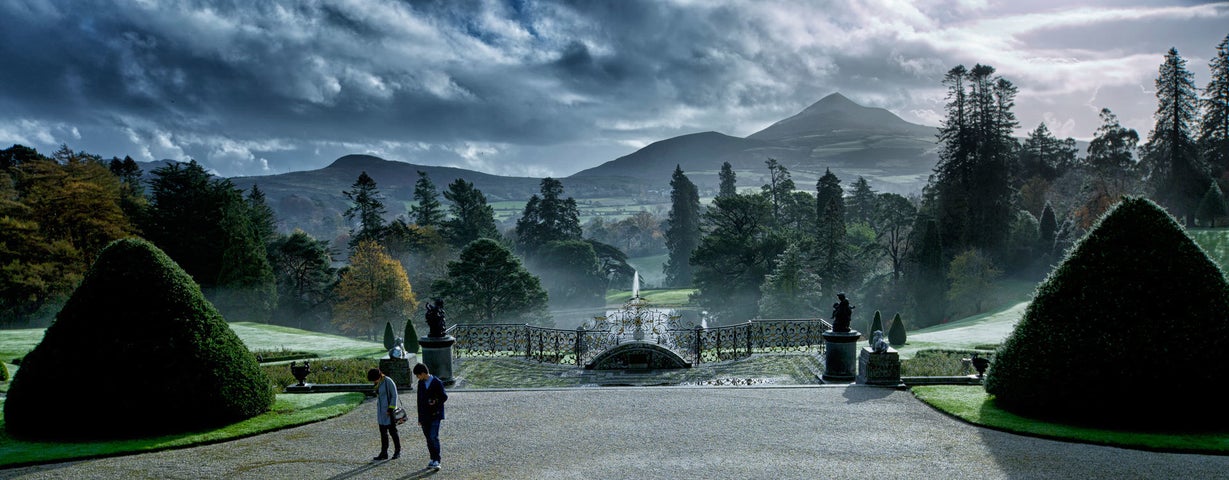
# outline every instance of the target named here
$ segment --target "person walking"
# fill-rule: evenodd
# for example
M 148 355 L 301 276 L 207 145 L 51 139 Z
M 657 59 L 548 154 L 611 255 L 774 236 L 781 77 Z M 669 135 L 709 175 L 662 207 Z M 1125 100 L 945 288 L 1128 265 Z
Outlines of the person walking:
M 388 452 L 389 435 L 391 435 L 394 446 L 394 452 L 391 458 L 396 459 L 400 457 L 401 445 L 396 422 L 392 416 L 398 404 L 398 394 L 395 382 L 390 378 L 386 376 L 378 368 L 371 368 L 367 373 L 368 380 L 374 382 L 377 402 L 377 417 L 381 438 L 381 452 L 372 460 L 377 461 L 389 459 Z
M 440 423 L 445 417 L 445 410 L 444 405 L 448 398 L 441 380 L 437 377 L 430 374 L 428 368 L 419 362 L 413 368 L 413 372 L 418 380 L 417 400 L 418 422 L 423 430 L 430 456 L 430 461 L 427 467 L 437 470 L 441 468 L 441 450 L 439 438 Z

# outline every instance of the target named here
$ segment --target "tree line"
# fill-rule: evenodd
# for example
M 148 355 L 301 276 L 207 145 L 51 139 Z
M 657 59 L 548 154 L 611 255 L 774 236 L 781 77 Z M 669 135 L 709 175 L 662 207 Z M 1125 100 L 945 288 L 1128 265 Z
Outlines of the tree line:
M 983 309 L 995 282 L 1004 276 L 1036 279 L 1123 194 L 1148 194 L 1190 225 L 1218 226 L 1228 213 L 1222 193 L 1229 178 L 1229 37 L 1225 37 L 1210 65 L 1213 77 L 1199 95 L 1184 60 L 1171 48 L 1158 70 L 1156 124 L 1144 142 L 1107 108 L 1083 156 L 1072 138 L 1057 139 L 1042 122 L 1021 141 L 1012 135 L 1019 123 L 1013 112 L 1018 88 L 987 65 L 951 68 L 942 81 L 948 93 L 944 119 L 938 131 L 940 160 L 922 193 L 912 197 L 878 192 L 861 176 L 848 185 L 828 170 L 811 189 L 799 190 L 786 166 L 767 158 L 768 182 L 756 193 L 738 193 L 737 178 L 728 162 L 721 167 L 718 197 L 701 206 L 698 189 L 677 166 L 671 178 L 671 210 L 663 221 L 646 212 L 615 222 L 596 220 L 582 227 L 577 206 L 558 179 L 544 178 L 511 230 L 500 233 L 484 194 L 471 183 L 457 178 L 441 192 L 424 172 L 419 172 L 412 209 L 389 222 L 376 181 L 364 172 L 344 194 L 352 205 L 344 214 L 352 228 L 343 248 L 301 232 L 278 233 L 277 221 L 258 186 L 242 192 L 228 180 L 211 177 L 196 161 L 155 168 L 147 182 L 132 158 L 107 160 L 63 146 L 49 157 L 18 144 L 0 153 L 0 325 L 14 326 L 45 324 L 75 287 L 99 250 L 113 240 L 137 235 L 149 239 L 191 274 L 228 320 L 269 321 L 374 338 L 386 325 L 420 317 L 422 299 L 445 298 L 451 323 L 509 322 L 553 323 L 549 308 L 600 308 L 611 285 L 629 285 L 633 274 L 626 252 L 669 254 L 663 269 L 668 286 L 696 288 L 691 301 L 710 313 L 710 324 L 740 322 L 751 318 L 824 317 L 836 292 L 844 291 L 877 310 L 904 312 L 914 329 Z
M 1109 107 L 1100 110 L 1101 123 L 1083 156 L 1072 138 L 1058 139 L 1041 123 L 1021 141 L 1012 135 L 1020 124 L 1013 111 L 1019 88 L 989 65 L 953 66 L 941 80 L 947 91 L 944 119 L 937 133 L 941 157 L 921 194 L 911 198 L 874 191 L 861 176 L 846 190 L 829 170 L 811 190 L 797 190 L 786 167 L 767 158 L 768 181 L 758 193 L 737 193 L 736 177 L 729 164 L 722 165 L 719 194 L 706 209 L 693 198 L 694 187 L 677 168 L 671 183 L 675 196 L 665 240 L 670 248 L 666 272 L 674 285 L 695 285 L 694 301 L 710 312 L 710 323 L 740 322 L 752 318 L 825 317 L 837 291 L 846 291 L 873 309 L 904 312 L 914 328 L 937 324 L 955 316 L 980 312 L 991 298 L 995 283 L 1005 276 L 1035 281 L 1123 195 L 1143 195 L 1153 198 L 1189 226 L 1220 226 L 1229 212 L 1221 191 L 1229 184 L 1229 35 L 1209 64 L 1212 76 L 1200 94 L 1182 56 L 1170 48 L 1157 72 L 1155 125 L 1142 145 L 1140 133 L 1122 126 Z

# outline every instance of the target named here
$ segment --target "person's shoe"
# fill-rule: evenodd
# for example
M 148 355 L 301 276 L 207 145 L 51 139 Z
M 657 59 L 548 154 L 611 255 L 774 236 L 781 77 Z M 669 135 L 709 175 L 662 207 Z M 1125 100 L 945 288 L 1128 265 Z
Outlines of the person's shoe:
M 389 458 L 392 459 L 398 459 L 400 456 L 400 452 L 394 452 L 394 454 Z
M 427 467 L 428 468 L 438 470 L 440 469 L 440 463 L 441 462 L 432 460 L 433 461 L 430 461 Z
M 372 458 L 373 461 L 378 461 L 385 460 L 389 459 L 387 453 L 382 453 Z

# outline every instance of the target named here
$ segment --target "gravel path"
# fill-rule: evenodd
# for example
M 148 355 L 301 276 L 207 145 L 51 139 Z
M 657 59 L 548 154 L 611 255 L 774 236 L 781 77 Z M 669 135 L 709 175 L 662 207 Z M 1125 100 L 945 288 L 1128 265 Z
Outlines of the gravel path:
M 462 390 L 451 391 L 447 418 L 442 429 L 443 470 L 435 474 L 423 469 L 428 459 L 420 430 L 402 427 L 405 451 L 399 460 L 377 463 L 366 460 L 378 452 L 379 440 L 370 399 L 353 412 L 329 421 L 220 444 L 177 450 L 0 471 L 0 478 L 119 478 L 130 480 L 150 478 L 335 479 L 355 478 L 566 479 L 574 478 L 695 479 L 937 478 L 956 479 L 1225 478 L 1229 475 L 1229 456 L 1171 454 L 1050 441 L 970 426 L 931 409 L 904 391 L 854 386 L 778 388 L 665 387 L 496 391 Z M 413 401 L 413 394 L 402 394 L 403 401 Z

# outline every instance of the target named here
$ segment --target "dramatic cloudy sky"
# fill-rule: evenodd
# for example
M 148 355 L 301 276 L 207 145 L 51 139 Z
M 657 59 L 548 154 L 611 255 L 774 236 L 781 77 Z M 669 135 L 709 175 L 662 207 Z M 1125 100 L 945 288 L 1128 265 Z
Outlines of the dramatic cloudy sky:
M 776 1 L 738 0 L 481 1 L 306 0 L 296 2 L 136 0 L 95 1 L 0 0 L 0 148 L 19 142 L 49 153 L 60 144 L 108 157 L 130 155 L 139 160 L 194 158 L 224 176 L 255 175 L 319 168 L 348 153 L 368 153 L 413 163 L 455 166 L 506 175 L 565 176 L 628 153 L 657 140 L 708 129 L 745 137 L 837 90 L 861 104 L 884 107 L 915 123 L 938 125 L 942 100 L 941 74 L 956 64 L 988 63 L 1020 87 L 1017 115 L 1028 130 L 1043 121 L 1059 135 L 1088 139 L 1098 125 L 1097 110 L 1107 106 L 1143 135 L 1152 127 L 1153 83 L 1165 50 L 1176 46 L 1202 89 L 1215 46 L 1229 33 L 1229 4 L 1147 0 L 1104 2 L 961 0 Z

